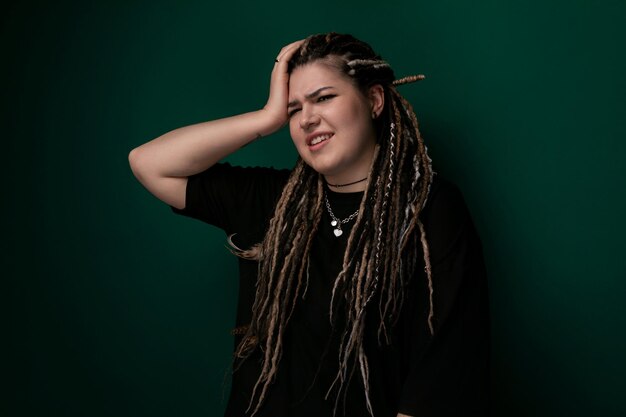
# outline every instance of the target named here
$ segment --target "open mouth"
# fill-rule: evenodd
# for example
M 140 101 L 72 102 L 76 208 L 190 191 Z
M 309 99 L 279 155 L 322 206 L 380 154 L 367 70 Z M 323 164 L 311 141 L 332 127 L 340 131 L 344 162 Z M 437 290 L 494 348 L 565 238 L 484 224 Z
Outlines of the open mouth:
M 314 146 L 326 141 L 331 138 L 334 135 L 330 133 L 325 133 L 327 134 L 323 134 L 313 137 L 308 143 L 309 146 Z

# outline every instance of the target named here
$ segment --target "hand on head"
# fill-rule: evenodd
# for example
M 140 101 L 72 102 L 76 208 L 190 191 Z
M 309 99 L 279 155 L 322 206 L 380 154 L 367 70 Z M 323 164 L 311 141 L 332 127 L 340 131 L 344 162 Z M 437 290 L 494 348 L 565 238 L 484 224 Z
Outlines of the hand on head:
M 267 102 L 263 109 L 273 118 L 278 129 L 287 123 L 288 119 L 287 107 L 288 99 L 288 90 L 289 82 L 288 65 L 289 61 L 293 55 L 299 48 L 305 40 L 299 40 L 283 47 L 276 57 L 273 69 L 271 75 L 271 79 L 269 97 Z

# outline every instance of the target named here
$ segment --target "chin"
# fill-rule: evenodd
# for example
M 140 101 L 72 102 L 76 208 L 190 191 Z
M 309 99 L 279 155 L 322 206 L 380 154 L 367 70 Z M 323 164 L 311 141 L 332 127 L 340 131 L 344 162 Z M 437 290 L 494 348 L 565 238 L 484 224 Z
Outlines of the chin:
M 323 161 L 309 161 L 305 160 L 306 163 L 314 170 L 320 174 L 325 176 L 330 175 L 337 175 L 338 169 L 339 164 Z

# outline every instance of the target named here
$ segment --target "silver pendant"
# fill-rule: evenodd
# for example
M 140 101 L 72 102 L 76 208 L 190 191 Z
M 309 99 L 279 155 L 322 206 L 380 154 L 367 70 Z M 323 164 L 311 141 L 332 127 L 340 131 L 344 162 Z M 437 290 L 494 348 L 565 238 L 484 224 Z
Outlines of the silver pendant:
M 337 226 L 338 222 L 336 220 L 332 220 L 331 222 L 331 226 L 333 226 L 333 227 Z
M 340 237 L 343 233 L 343 231 L 341 229 L 337 228 L 338 229 L 334 229 L 333 231 L 336 237 Z

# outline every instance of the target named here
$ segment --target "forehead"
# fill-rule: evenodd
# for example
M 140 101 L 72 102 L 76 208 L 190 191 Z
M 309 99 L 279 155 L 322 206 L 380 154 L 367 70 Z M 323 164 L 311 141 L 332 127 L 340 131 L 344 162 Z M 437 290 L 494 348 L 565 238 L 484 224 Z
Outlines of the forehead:
M 312 62 L 296 68 L 291 73 L 289 81 L 289 96 L 293 98 L 299 98 L 319 88 L 331 86 L 340 89 L 353 87 L 352 81 L 349 77 L 330 65 L 319 62 Z

